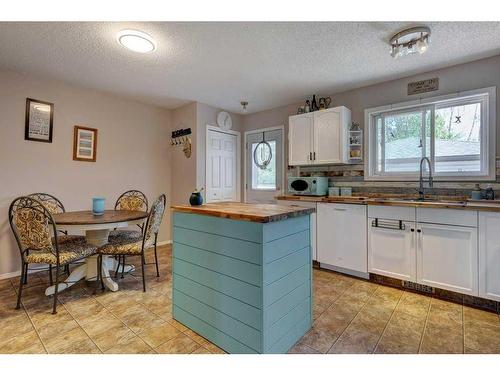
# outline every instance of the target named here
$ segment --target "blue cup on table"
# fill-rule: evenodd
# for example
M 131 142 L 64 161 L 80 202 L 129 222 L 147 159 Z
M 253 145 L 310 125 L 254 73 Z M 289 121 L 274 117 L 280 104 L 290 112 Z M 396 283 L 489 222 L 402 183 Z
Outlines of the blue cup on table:
M 95 197 L 94 199 L 93 197 L 93 202 L 92 211 L 94 215 L 102 215 L 104 214 L 105 206 L 105 198 L 101 197 Z

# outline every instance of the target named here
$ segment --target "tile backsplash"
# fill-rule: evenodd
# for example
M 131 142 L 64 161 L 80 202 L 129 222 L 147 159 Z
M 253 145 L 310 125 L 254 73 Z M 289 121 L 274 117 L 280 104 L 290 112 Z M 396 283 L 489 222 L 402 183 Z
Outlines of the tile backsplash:
M 290 167 L 288 173 L 289 176 L 329 176 L 329 186 L 348 187 L 352 187 L 353 195 L 360 195 L 364 193 L 403 194 L 413 194 L 417 193 L 419 183 L 416 181 L 409 182 L 405 181 L 364 181 L 364 164 L 352 164 L 350 165 L 310 166 L 298 167 Z M 476 183 L 480 183 L 480 187 L 483 189 L 490 186 L 494 189 L 496 198 L 500 198 L 500 168 L 497 161 L 496 181 L 486 182 L 462 181 L 444 182 L 434 181 L 434 186 L 431 193 L 436 195 L 465 196 L 469 196 Z

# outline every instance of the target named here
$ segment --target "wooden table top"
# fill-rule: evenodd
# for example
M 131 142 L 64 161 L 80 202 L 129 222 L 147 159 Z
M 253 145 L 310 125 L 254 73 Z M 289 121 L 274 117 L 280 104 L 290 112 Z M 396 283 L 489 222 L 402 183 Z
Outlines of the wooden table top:
M 105 210 L 103 215 L 95 215 L 90 211 L 77 211 L 54 214 L 53 217 L 56 223 L 60 225 L 74 225 L 97 224 L 103 224 L 124 222 L 143 219 L 147 217 L 149 213 L 142 211 L 116 210 Z
M 315 212 L 314 208 L 281 206 L 274 204 L 260 204 L 238 203 L 229 202 L 227 203 L 211 203 L 198 206 L 181 205 L 172 207 L 173 211 L 206 215 L 237 220 L 241 220 L 264 223 L 283 220 L 290 218 L 309 214 Z

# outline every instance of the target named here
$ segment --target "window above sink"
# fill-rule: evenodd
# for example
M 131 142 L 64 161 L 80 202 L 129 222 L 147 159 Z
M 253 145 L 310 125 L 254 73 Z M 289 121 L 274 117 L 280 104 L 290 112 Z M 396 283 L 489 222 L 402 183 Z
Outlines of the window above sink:
M 418 180 L 420 158 L 428 156 L 431 162 L 433 175 L 438 180 L 495 180 L 495 133 L 496 87 L 487 88 L 450 95 L 424 99 L 365 110 L 365 121 L 367 133 L 367 162 L 365 166 L 365 180 Z

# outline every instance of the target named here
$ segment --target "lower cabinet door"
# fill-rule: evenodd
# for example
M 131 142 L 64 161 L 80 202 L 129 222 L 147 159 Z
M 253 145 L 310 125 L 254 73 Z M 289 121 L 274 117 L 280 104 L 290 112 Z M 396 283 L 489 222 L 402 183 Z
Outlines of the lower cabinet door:
M 500 213 L 494 212 L 479 212 L 479 296 L 485 298 L 493 300 L 500 301 Z
M 370 273 L 382 275 L 403 280 L 412 281 L 416 281 L 416 268 L 415 241 L 414 230 L 415 224 L 413 221 L 409 222 L 402 222 L 403 226 L 393 225 L 388 222 L 384 224 L 384 220 L 380 220 L 374 227 L 375 219 L 369 217 L 368 222 L 368 268 Z
M 477 228 L 437 224 L 431 224 L 419 223 L 417 230 L 417 283 L 470 295 L 478 295 L 478 263 Z
M 367 210 L 366 205 L 323 203 L 318 203 L 317 208 L 317 231 L 318 261 L 325 264 L 359 272 L 367 274 L 367 253 L 366 220 Z

